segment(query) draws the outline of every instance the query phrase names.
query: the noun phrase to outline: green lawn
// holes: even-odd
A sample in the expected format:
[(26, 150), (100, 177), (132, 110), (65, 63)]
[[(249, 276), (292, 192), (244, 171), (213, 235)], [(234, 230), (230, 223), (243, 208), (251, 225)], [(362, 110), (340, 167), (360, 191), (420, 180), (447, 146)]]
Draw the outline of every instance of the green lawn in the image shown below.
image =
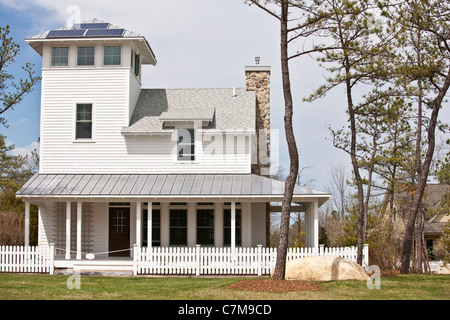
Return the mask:
[(324, 288), (319, 291), (274, 293), (258, 292), (251, 292), (229, 288), (230, 285), (244, 278), (230, 277), (114, 277), (80, 276), (80, 289), (69, 289), (67, 285), (68, 276), (54, 275), (0, 274), (0, 300), (19, 300), (23, 299), (40, 300), (112, 300), (116, 299), (125, 300), (233, 300), (276, 300), (311, 299), (320, 300), (353, 299), (364, 300), (369, 299), (416, 300), (450, 300), (450, 276), (411, 275), (391, 277), (381, 277), (381, 289), (368, 289), (365, 281), (341, 281), (323, 282), (317, 283)]

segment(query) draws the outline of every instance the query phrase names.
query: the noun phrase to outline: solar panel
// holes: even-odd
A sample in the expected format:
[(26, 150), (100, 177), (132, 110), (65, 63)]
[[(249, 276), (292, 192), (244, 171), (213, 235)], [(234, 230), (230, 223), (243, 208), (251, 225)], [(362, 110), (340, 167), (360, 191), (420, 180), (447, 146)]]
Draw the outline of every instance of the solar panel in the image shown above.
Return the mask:
[(47, 34), (47, 38), (66, 37), (79, 37), (83, 36), (86, 30), (82, 30), (78, 29), (76, 30), (52, 30)]
[(109, 23), (81, 23), (80, 25), (80, 29), (107, 29), (109, 25)]
[(125, 30), (126, 29), (88, 29), (85, 35), (86, 36), (122, 36)]

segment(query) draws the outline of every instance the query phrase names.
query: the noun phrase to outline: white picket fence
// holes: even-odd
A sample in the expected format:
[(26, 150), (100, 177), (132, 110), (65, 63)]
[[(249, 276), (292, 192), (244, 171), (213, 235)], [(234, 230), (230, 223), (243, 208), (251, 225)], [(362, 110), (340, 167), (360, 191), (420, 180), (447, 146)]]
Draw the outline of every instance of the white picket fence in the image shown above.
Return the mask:
[[(265, 275), (270, 274), (275, 265), (277, 253), (276, 248), (264, 248), (260, 246), (249, 248), (235, 248), (234, 251), (230, 248), (218, 247), (202, 247), (198, 245), (194, 247), (134, 247), (134, 274), (157, 274), (174, 275), (178, 274), (189, 275)], [(357, 258), (357, 247), (327, 248), (320, 246), (318, 250), (314, 248), (288, 248), (287, 261), (304, 257), (312, 256), (327, 255), (339, 256), (356, 262)], [(368, 267), (368, 244), (363, 247), (363, 267)]]
[(48, 246), (0, 246), (0, 272), (36, 273), (48, 273), (53, 274), (54, 268), (54, 245)]
[[(261, 246), (245, 248), (213, 247), (202, 247), (198, 245), (194, 247), (141, 247), (135, 246), (133, 252), (133, 274), (191, 275), (269, 275), (275, 266), (277, 252), (276, 248), (265, 248)], [(54, 262), (55, 248), (53, 244), (49, 246), (0, 246), (0, 272), (37, 273), (54, 273)], [(287, 261), (308, 256), (329, 255), (339, 256), (356, 262), (357, 252), (356, 247), (326, 248), (320, 245), (318, 250), (313, 248), (289, 248), (286, 257)], [(366, 244), (363, 251), (363, 267), (368, 267), (368, 246)]]

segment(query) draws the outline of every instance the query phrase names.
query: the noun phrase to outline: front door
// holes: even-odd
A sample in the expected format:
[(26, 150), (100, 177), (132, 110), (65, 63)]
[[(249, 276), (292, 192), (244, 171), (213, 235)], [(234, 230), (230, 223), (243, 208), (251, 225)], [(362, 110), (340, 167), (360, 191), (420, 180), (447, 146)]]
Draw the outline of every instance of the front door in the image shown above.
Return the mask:
[(114, 252), (110, 252), (108, 256), (125, 257), (130, 257), (130, 208), (109, 208), (109, 251), (116, 251)]

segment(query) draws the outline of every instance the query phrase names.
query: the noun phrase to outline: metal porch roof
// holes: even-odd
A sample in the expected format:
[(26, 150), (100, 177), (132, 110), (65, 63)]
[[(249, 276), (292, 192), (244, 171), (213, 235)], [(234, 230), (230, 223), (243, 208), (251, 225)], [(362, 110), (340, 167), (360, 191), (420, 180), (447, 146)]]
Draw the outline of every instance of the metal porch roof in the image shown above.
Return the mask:
[[(284, 193), (284, 182), (253, 174), (127, 174), (36, 174), (18, 191), (16, 195), (23, 198), (125, 198), (166, 198), (170, 197), (205, 198), (217, 197), (222, 198), (246, 198), (263, 197), (283, 199)], [(319, 197), (319, 206), (327, 200), (331, 194), (304, 187), (296, 186), (294, 192), (294, 197), (303, 196), (310, 198)]]

